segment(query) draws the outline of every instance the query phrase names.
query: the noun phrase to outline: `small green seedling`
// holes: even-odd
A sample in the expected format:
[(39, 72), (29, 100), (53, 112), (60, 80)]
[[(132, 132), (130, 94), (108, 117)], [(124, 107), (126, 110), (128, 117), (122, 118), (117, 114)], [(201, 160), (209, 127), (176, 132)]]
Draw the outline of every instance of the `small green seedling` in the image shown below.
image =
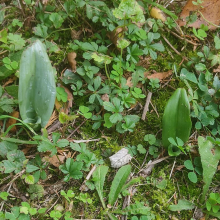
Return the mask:
[(202, 168), (201, 161), (199, 157), (196, 157), (194, 160), (194, 166), (191, 160), (186, 160), (184, 163), (185, 167), (189, 170), (191, 171), (188, 173), (188, 177), (191, 182), (196, 183), (197, 181), (197, 177), (196, 173), (200, 175), (202, 175)]
[(217, 213), (219, 211), (220, 207), (220, 194), (218, 193), (210, 193), (209, 198), (206, 203), (206, 207), (208, 211), (214, 211), (212, 212)]
[(67, 93), (65, 91), (65, 89), (61, 87), (57, 87), (56, 89), (57, 93), (56, 96), (58, 101), (68, 102), (67, 101), (68, 96)]
[(89, 113), (89, 108), (85, 106), (80, 106), (79, 109), (79, 114), (83, 115), (86, 119), (88, 119), (92, 117), (92, 113), (90, 111)]
[(18, 68), (18, 63), (15, 61), (11, 61), (10, 58), (6, 57), (4, 58), (2, 59), (4, 60), (2, 60), (6, 68), (10, 70), (17, 70)]

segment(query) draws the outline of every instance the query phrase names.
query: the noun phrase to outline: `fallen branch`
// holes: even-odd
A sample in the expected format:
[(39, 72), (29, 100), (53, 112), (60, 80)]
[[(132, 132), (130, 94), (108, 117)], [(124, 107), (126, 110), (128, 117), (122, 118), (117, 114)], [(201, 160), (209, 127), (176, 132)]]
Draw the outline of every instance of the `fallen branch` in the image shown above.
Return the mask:
[(149, 111), (149, 106), (152, 95), (152, 92), (149, 92), (147, 96), (146, 101), (143, 112), (142, 116), (142, 120), (145, 120), (147, 112)]

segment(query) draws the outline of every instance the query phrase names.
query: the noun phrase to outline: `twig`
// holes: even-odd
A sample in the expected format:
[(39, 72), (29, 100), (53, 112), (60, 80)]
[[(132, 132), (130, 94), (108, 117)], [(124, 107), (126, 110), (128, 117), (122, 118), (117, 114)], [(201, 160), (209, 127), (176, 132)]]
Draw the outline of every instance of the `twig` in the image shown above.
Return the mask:
[(166, 42), (178, 55), (182, 56), (172, 45), (167, 39), (167, 38), (162, 35), (163, 38)]
[(142, 116), (142, 120), (145, 120), (147, 112), (148, 112), (149, 108), (149, 104), (152, 96), (152, 92), (149, 92), (147, 96), (146, 101), (143, 112)]
[(87, 119), (81, 123), (68, 137), (66, 138), (68, 139), (82, 126), (87, 120)]
[(89, 142), (98, 141), (101, 139), (99, 137), (98, 139), (94, 139), (84, 140), (73, 140), (73, 142), (78, 143), (85, 143)]
[(59, 196), (58, 198), (54, 203), (46, 212), (47, 213), (55, 206), (60, 198)]
[(152, 107), (156, 113), (159, 119), (159, 115), (156, 109), (150, 100), (150, 103)]
[[(1, 204), (1, 206), (0, 210), (1, 212), (6, 201), (3, 201)], [(10, 184), (8, 189), (7, 192), (9, 192), (13, 183), (12, 181), (11, 184)]]
[(176, 161), (176, 157), (172, 167), (169, 178), (170, 179), (173, 172), (173, 170), (175, 166)]
[(199, 44), (193, 42), (187, 39), (180, 36), (176, 33), (172, 31), (169, 32), (178, 38), (182, 40), (184, 40), (191, 44), (195, 46), (198, 46)]
[(147, 151), (147, 152), (144, 159), (140, 169), (142, 169), (146, 161), (149, 151)]
[(85, 182), (90, 179), (91, 176), (96, 169), (96, 165), (95, 164), (88, 174), (85, 179), (80, 188), (81, 191), (83, 191), (83, 189), (85, 186)]

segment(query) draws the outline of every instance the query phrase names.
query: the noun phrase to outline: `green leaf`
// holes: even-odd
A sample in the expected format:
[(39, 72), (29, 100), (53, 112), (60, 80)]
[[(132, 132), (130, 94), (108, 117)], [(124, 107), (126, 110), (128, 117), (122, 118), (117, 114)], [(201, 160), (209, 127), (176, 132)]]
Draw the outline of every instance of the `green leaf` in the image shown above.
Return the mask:
[(48, 34), (47, 32), (48, 28), (48, 27), (42, 24), (38, 24), (37, 27), (35, 27), (33, 28), (35, 35), (39, 36), (45, 39), (47, 38)]
[[(22, 55), (20, 63), (19, 80), (19, 89), (18, 96), (20, 113), (22, 120), (26, 123), (41, 125), (41, 127), (45, 127), (51, 116), (54, 106), (56, 95), (56, 90), (54, 72), (44, 46), (38, 39), (37, 41), (25, 50)], [(33, 65), (28, 65), (31, 63)]]
[(194, 170), (193, 164), (192, 164), (191, 160), (186, 160), (184, 163), (185, 167), (190, 170)]
[[(4, 29), (0, 31), (0, 42), (2, 42), (6, 44), (7, 44), (7, 29)], [(1, 23), (1, 22), (0, 21), (0, 23)]]
[(8, 192), (0, 192), (0, 198), (6, 201), (7, 201), (7, 196), (8, 198), (9, 194)]
[[(124, 209), (119, 211), (119, 213), (121, 213), (125, 215), (131, 214), (134, 215), (149, 215), (150, 213), (150, 209), (147, 205), (146, 207), (143, 202), (135, 202), (137, 203), (128, 206)], [(117, 213), (117, 210), (116, 211)]]
[(57, 13), (52, 13), (51, 15), (50, 13), (49, 19), (52, 21), (55, 28), (60, 28), (62, 24), (64, 21), (62, 17)]
[(107, 101), (103, 102), (104, 109), (110, 111), (111, 112), (115, 112), (116, 110), (115, 106), (110, 102), (105, 102)]
[(204, 184), (203, 188), (202, 201), (204, 201), (206, 195), (210, 185), (212, 181), (212, 179), (217, 169), (217, 166), (219, 162), (220, 158), (220, 151), (219, 147), (215, 148), (214, 149), (212, 143), (201, 136), (199, 136), (198, 139), (199, 152), (201, 157), (201, 161), (203, 170), (203, 180), (205, 184)]
[(69, 181), (70, 178), (77, 179), (78, 179), (82, 178), (83, 174), (80, 170), (82, 169), (83, 163), (84, 162), (73, 162), (75, 161), (71, 158), (70, 159), (69, 157), (64, 165), (60, 165), (59, 169), (65, 174), (67, 174), (67, 175), (64, 179), (64, 181)]
[(192, 82), (197, 84), (198, 82), (197, 78), (194, 73), (188, 71), (187, 69), (183, 68), (181, 69), (180, 78), (182, 79), (186, 79)]
[(145, 154), (146, 153), (146, 149), (142, 146), (144, 145), (138, 144), (137, 146), (137, 150), (138, 150), (140, 154)]
[(156, 139), (155, 135), (149, 134), (148, 134), (144, 136), (144, 140), (146, 141), (151, 145), (155, 144), (156, 140)]
[(128, 40), (124, 39), (120, 39), (118, 40), (117, 41), (117, 47), (123, 50), (125, 48), (129, 46), (130, 42)]
[(121, 167), (116, 174), (112, 183), (110, 190), (108, 202), (109, 205), (113, 206), (116, 201), (118, 197), (120, 192), (121, 192), (123, 186), (127, 180), (129, 176), (131, 171), (131, 167), (130, 165), (126, 165), (126, 166)]
[(105, 120), (104, 126), (108, 128), (110, 128), (114, 125), (113, 124), (110, 120), (109, 117), (110, 119), (111, 114), (107, 113), (105, 114), (104, 115), (104, 122)]
[(197, 177), (196, 173), (192, 172), (189, 172), (188, 175), (189, 180), (194, 183), (198, 182), (197, 181)]
[(206, 69), (206, 68), (205, 64), (201, 63), (195, 65), (196, 70), (201, 71), (207, 70)]
[(26, 207), (21, 207), (20, 209), (20, 213), (28, 214), (28, 208)]
[(65, 139), (63, 139), (59, 141), (58, 140), (57, 145), (58, 147), (63, 148), (69, 145), (69, 141)]
[(220, 41), (219, 37), (215, 36), (214, 39), (215, 45), (215, 47), (218, 51), (220, 48)]
[(180, 88), (176, 90), (168, 101), (165, 108), (162, 121), (163, 130), (162, 131), (162, 138), (163, 146), (167, 148), (170, 144), (169, 140), (168, 140), (170, 137), (174, 139), (179, 138), (184, 142), (188, 141), (191, 129), (192, 124), (190, 116), (190, 107), (187, 95), (185, 89)]
[(64, 88), (62, 87), (57, 87), (56, 89), (57, 93), (56, 96), (58, 101), (62, 101), (61, 100), (64, 102), (67, 102), (67, 97), (68, 97), (67, 93), (66, 93)]
[(178, 200), (178, 204), (176, 205), (171, 205), (169, 206), (169, 210), (174, 211), (190, 210), (194, 209), (195, 205), (194, 207), (194, 204), (186, 200)]
[(49, 143), (49, 139), (48, 141), (43, 141), (39, 144), (41, 145), (38, 145), (38, 151), (40, 152), (44, 152), (51, 151), (53, 156), (55, 153), (56, 155), (57, 151), (56, 146), (50, 142)]
[(35, 208), (29, 208), (29, 214), (33, 216), (33, 215), (37, 214), (37, 209)]
[(29, 173), (33, 172), (34, 171), (39, 170), (39, 167), (33, 165), (27, 164), (26, 168), (26, 172)]
[(62, 213), (61, 212), (57, 210), (54, 210), (50, 212), (50, 217), (54, 219), (60, 219), (62, 217)]
[(106, 175), (108, 171), (108, 167), (103, 165), (102, 165), (98, 167), (97, 167), (93, 174), (93, 178), (97, 179), (96, 180), (94, 184), (98, 194), (101, 202), (103, 206), (104, 210), (106, 207), (106, 206), (104, 202), (103, 195), (103, 188)]
[(32, 175), (26, 174), (25, 178), (25, 182), (28, 184), (34, 184), (35, 180), (34, 182), (34, 176)]
[(112, 114), (109, 118), (110, 122), (114, 124), (117, 122), (121, 121), (123, 118), (121, 114), (119, 113), (116, 113)]
[(134, 22), (141, 23), (145, 22), (145, 19), (142, 8), (140, 6), (135, 0), (122, 0), (118, 8), (117, 8), (113, 10), (113, 14), (115, 17), (123, 20), (124, 19), (130, 19)]
[(21, 36), (21, 35), (9, 33), (8, 38), (10, 45), (11, 43), (10, 48), (13, 52), (14, 49), (15, 51), (22, 50), (25, 45), (25, 41)]
[(0, 156), (2, 157), (6, 157), (7, 153), (11, 151), (19, 149), (18, 148), (18, 146), (16, 144), (5, 141), (1, 141), (3, 142), (0, 142)]
[(128, 54), (126, 58), (127, 61), (130, 61), (136, 63), (139, 61), (139, 56), (143, 55), (143, 50), (139, 49), (139, 46), (136, 44), (135, 44), (130, 48), (131, 47), (127, 47), (127, 50)]

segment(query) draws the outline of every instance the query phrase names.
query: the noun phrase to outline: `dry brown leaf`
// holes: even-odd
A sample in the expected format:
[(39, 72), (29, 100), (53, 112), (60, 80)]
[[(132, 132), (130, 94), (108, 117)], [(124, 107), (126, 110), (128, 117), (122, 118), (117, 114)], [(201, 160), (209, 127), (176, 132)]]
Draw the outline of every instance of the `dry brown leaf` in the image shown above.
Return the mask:
[(63, 164), (66, 157), (62, 155), (53, 155), (53, 156), (49, 158), (49, 163), (50, 163), (56, 167), (58, 167), (62, 164)]
[(68, 96), (67, 95), (68, 104), (67, 108), (71, 108), (72, 107), (73, 99), (72, 91), (71, 93), (70, 90), (68, 88), (61, 85), (61, 87), (65, 89), (65, 93), (66, 92)]
[(61, 85), (60, 87), (64, 88), (66, 93), (67, 93), (68, 97), (67, 95), (67, 102), (65, 103), (62, 102), (57, 100), (56, 98), (55, 102), (55, 106), (58, 112), (65, 112), (63, 113), (68, 114), (70, 109), (72, 106), (73, 100), (73, 96), (69, 89)]
[(17, 77), (14, 76), (10, 78), (4, 83), (5, 84), (1, 87), (6, 87), (8, 85), (12, 83), (16, 80)]
[[(12, 118), (10, 118), (7, 120), (6, 127), (7, 128), (12, 125), (15, 124), (16, 124), (17, 120)], [(19, 112), (17, 111), (15, 111), (11, 113), (10, 116), (17, 118), (19, 118)], [(16, 126), (13, 126), (10, 131), (12, 132), (16, 132)]]
[(48, 1), (49, 0), (42, 0), (42, 4), (45, 5), (47, 5)]
[(102, 101), (110, 102), (109, 101), (109, 95), (107, 94), (103, 94), (101, 97)]
[(60, 102), (56, 99), (55, 102), (55, 107), (58, 112), (61, 112), (61, 110), (63, 107), (62, 103)]
[(132, 77), (128, 77), (126, 84), (127, 86), (131, 88), (132, 86), (133, 88)]
[(75, 72), (76, 70), (76, 60), (75, 59), (77, 55), (75, 52), (70, 52), (69, 54), (68, 52), (67, 58), (72, 71)]
[(160, 81), (170, 76), (171, 74), (172, 76), (172, 70), (168, 70), (170, 71), (164, 72), (154, 73), (150, 75), (150, 73), (149, 72), (145, 72), (144, 75), (146, 77), (149, 79), (155, 78), (153, 79), (158, 78)]
[(123, 36), (121, 36), (123, 32), (127, 30), (127, 28), (125, 27), (121, 28), (123, 27), (119, 27), (115, 28), (111, 33), (110, 31), (107, 35), (114, 45), (117, 45), (118, 38), (119, 39)]
[(46, 126), (44, 127), (47, 128), (54, 123), (54, 120), (55, 122), (58, 118), (58, 115), (56, 111), (53, 111), (53, 112)]
[(166, 16), (163, 12), (163, 11), (156, 7), (155, 7), (150, 8), (149, 6), (149, 9), (151, 17), (162, 20), (164, 23), (166, 20)]
[(78, 40), (79, 39), (81, 34), (82, 34), (82, 31), (81, 30), (77, 31), (75, 30), (71, 30), (71, 38), (74, 40)]
[(192, 0), (188, 0), (180, 15), (180, 19), (178, 21), (179, 26), (183, 26), (186, 25), (186, 17), (188, 17), (191, 13), (196, 11), (199, 10), (205, 18), (204, 20), (199, 12), (197, 12), (197, 14), (198, 18), (196, 22), (193, 23), (188, 25), (188, 26), (196, 28), (200, 28), (201, 24), (204, 24), (208, 26), (210, 30), (214, 30), (217, 28), (206, 21), (208, 21), (215, 24), (215, 25), (219, 25), (220, 23), (219, 15), (220, 13), (220, 1), (218, 0), (203, 0), (202, 4), (203, 8), (200, 8), (200, 6), (193, 5)]
[(220, 65), (215, 69), (212, 71), (215, 73), (220, 72)]

